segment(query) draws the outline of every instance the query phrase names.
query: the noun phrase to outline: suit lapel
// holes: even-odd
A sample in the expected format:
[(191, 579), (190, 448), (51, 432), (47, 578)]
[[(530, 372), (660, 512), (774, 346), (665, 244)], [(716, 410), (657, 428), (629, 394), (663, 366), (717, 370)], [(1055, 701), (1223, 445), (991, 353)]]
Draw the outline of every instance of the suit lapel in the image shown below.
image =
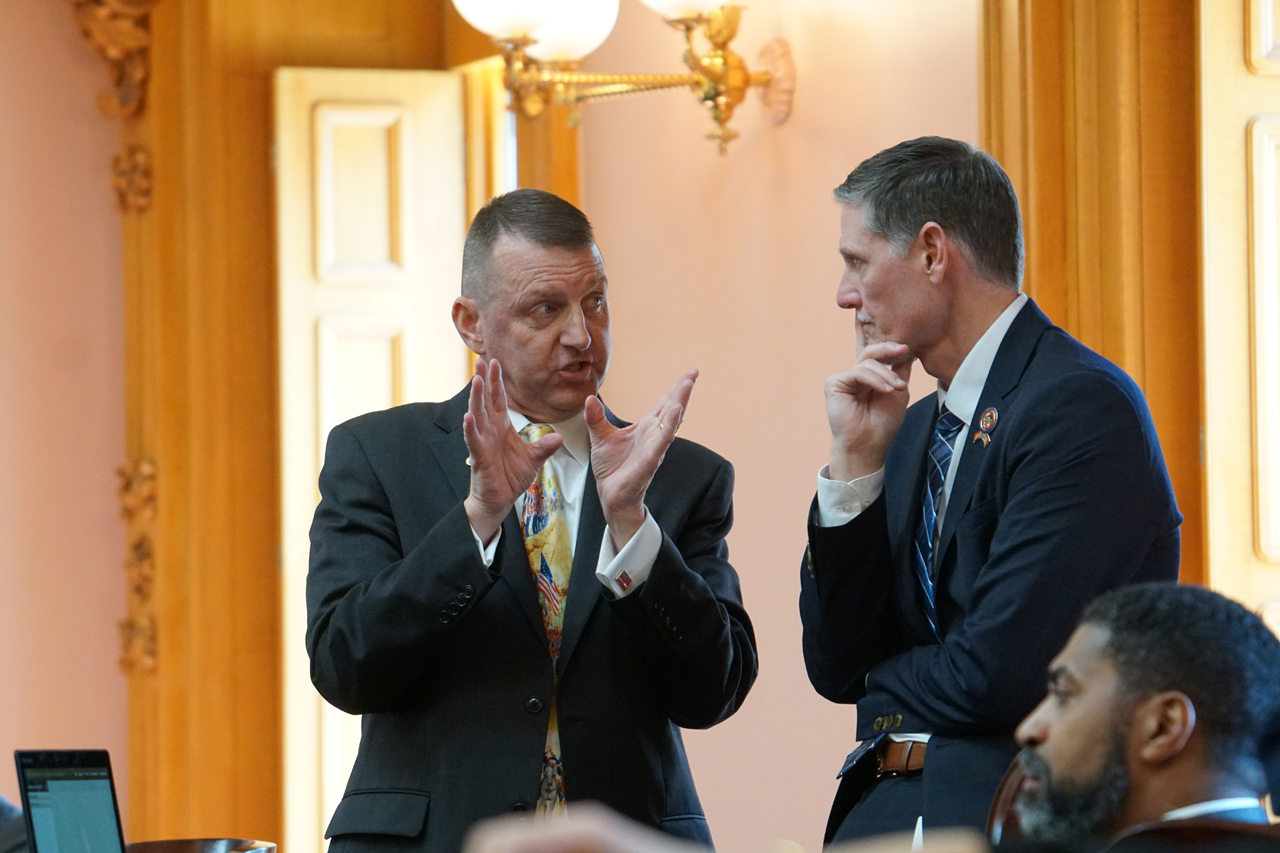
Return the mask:
[(548, 645), (546, 632), (536, 585), (525, 546), (521, 524), (514, 510), (504, 519), (501, 548), (505, 548), (502, 578), (508, 585), (533, 629), (541, 640), (544, 646)]
[[(509, 587), (524, 614), (545, 645), (546, 637), (535, 583), (530, 570), (519, 519), (513, 508), (503, 521), (501, 542), (498, 547), (504, 550), (502, 579)], [(442, 408), (435, 422), (446, 433), (431, 444), (431, 448), (458, 500), (463, 500), (470, 490), (470, 469), (466, 462), (468, 455), (462, 428), (462, 417), (467, 408), (469, 385)]]
[(987, 444), (974, 436), (979, 430), (977, 424), (983, 412), (992, 407), (998, 412), (1002, 410), (1003, 398), (993, 393), (990, 382), (984, 388), (975, 410), (974, 422), (958, 435), (955, 441), (965, 443), (951, 491), (948, 497), (938, 544), (940, 558), (934, 563), (935, 583), (941, 575), (947, 550), (954, 536), (957, 522), (969, 505), (987, 450)]
[(573, 652), (594, 607), (601, 598), (602, 587), (595, 575), (601, 545), (606, 528), (593, 474), (588, 468), (579, 520), (577, 538), (573, 554), (573, 568), (571, 573), (562, 632), (561, 647), (558, 669), (561, 674)]
[(466, 463), (468, 454), (462, 429), (462, 417), (467, 407), (466, 395), (469, 389), (465, 389), (460, 394), (449, 400), (436, 417), (436, 425), (444, 431), (444, 435), (438, 437), (431, 444), (431, 448), (458, 500), (464, 499), (470, 490), (470, 470)]
[(946, 555), (955, 535), (957, 524), (968, 509), (990, 443), (976, 438), (982, 413), (993, 408), (997, 414), (996, 426), (990, 433), (992, 442), (999, 439), (999, 417), (1004, 414), (1042, 334), (1050, 325), (1048, 318), (1029, 300), (1009, 327), (995, 357), (974, 413), (974, 420), (956, 440), (966, 442), (948, 500), (938, 547), (941, 557), (935, 565), (939, 579), (947, 562)]

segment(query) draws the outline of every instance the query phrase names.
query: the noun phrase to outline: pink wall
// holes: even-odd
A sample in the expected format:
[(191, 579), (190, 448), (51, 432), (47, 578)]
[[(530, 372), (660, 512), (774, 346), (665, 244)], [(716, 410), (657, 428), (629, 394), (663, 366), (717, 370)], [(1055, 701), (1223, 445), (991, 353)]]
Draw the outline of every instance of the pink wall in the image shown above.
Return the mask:
[[(852, 318), (835, 307), (837, 212), (829, 192), (861, 158), (904, 138), (931, 133), (977, 139), (977, 0), (753, 0), (735, 45), (749, 59), (774, 34), (790, 39), (800, 75), (795, 114), (781, 129), (765, 125), (753, 95), (732, 124), (743, 133), (723, 159), (702, 135), (711, 123), (687, 92), (669, 92), (589, 105), (584, 110), (584, 206), (596, 226), (613, 284), (615, 357), (606, 397), (623, 414), (640, 414), (687, 367), (703, 369), (683, 434), (716, 448), (738, 467), (737, 524), (730, 542), (761, 647), (761, 678), (742, 712), (713, 731), (688, 733), (687, 742), (716, 838), (725, 850), (761, 850), (772, 838), (790, 838), (816, 851), (839, 764), (853, 743), (853, 711), (818, 698), (804, 677), (796, 603), (806, 510), (827, 442), (820, 383), (854, 358)], [(65, 1), (4, 0), (0, 8), (0, 261), (0, 444), (8, 448), (0, 475), (0, 550), (6, 594), (0, 601), (0, 760), (20, 747), (106, 746), (113, 754), (123, 794), (127, 735), (125, 681), (117, 666), (116, 622), (125, 614), (120, 570), (125, 535), (115, 499), (114, 468), (124, 460), (123, 357), (120, 220), (108, 185), (120, 129), (93, 106), (107, 70), (80, 39)], [(624, 0), (616, 34), (586, 63), (599, 71), (679, 71), (679, 37), (635, 0)], [(16, 798), (14, 775), (0, 767), (0, 794)]]
[[(766, 125), (754, 93), (732, 123), (742, 134), (724, 158), (702, 136), (712, 123), (687, 91), (671, 91), (591, 104), (583, 108), (584, 208), (594, 223), (610, 275), (615, 354), (605, 396), (623, 416), (642, 414), (685, 368), (702, 369), (682, 434), (717, 449), (737, 466), (736, 525), (729, 544), (757, 630), (761, 659), (759, 681), (740, 714), (708, 732), (688, 732), (685, 740), (717, 843), (724, 850), (763, 850), (771, 839), (791, 839), (817, 851), (841, 761), (854, 744), (854, 709), (829, 703), (813, 692), (803, 669), (797, 608), (799, 562), (805, 546), (805, 517), (829, 441), (822, 392), (823, 378), (848, 366), (854, 358), (854, 317), (836, 307), (838, 211), (830, 192), (860, 160), (902, 139), (933, 133), (977, 142), (979, 2), (972, 0), (753, 0), (735, 45), (751, 65), (759, 48), (775, 34), (789, 39), (799, 69), (795, 111), (787, 125)], [(680, 71), (681, 38), (636, 0), (624, 0), (615, 34), (586, 63), (588, 70), (642, 72)]]
[(18, 790), (9, 755), (16, 748), (97, 747), (111, 750), (122, 795), (126, 788), (127, 711), (125, 678), (116, 663), (119, 648), (117, 626), (125, 611), (123, 579), (124, 528), (115, 496), (115, 468), (124, 461), (124, 380), (121, 222), (110, 185), (110, 164), (119, 144), (120, 126), (97, 111), (94, 99), (107, 80), (106, 67), (82, 40), (66, 0), (5, 0), (0, 3), (0, 235), (0, 441), (0, 584), (0, 793), (15, 801)]

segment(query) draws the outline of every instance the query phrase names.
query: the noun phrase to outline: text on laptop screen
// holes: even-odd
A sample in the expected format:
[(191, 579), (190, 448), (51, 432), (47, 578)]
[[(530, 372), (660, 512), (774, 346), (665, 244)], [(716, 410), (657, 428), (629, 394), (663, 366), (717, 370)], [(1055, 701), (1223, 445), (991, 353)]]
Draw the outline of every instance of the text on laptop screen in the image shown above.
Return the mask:
[(82, 767), (60, 768), (27, 768), (24, 774), (30, 823), (34, 837), (34, 849), (40, 853), (120, 853), (120, 840), (110, 774), (108, 768)]

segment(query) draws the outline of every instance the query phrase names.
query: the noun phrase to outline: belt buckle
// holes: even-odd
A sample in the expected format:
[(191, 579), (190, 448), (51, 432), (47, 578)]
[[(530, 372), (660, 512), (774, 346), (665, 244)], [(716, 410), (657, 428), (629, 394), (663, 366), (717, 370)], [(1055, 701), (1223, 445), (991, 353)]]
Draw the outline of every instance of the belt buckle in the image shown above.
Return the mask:
[(896, 777), (902, 774), (898, 771), (885, 769), (885, 754), (893, 741), (886, 737), (881, 743), (877, 745), (876, 752), (877, 769), (876, 778), (877, 780)]
[[(884, 778), (890, 778), (909, 775), (914, 772), (910, 766), (911, 756), (917, 746), (924, 745), (914, 741), (894, 742), (887, 738), (877, 745), (877, 780)], [(905, 748), (906, 753), (901, 762), (901, 769), (884, 769), (885, 757), (889, 749), (894, 746)]]

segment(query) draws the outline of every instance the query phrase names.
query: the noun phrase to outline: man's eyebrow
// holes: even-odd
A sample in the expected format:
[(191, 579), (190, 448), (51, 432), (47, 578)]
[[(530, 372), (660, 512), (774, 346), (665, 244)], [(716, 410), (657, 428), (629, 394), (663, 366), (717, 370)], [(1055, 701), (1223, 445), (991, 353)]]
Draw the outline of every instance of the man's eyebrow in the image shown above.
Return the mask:
[(1067, 666), (1063, 665), (1059, 665), (1049, 668), (1047, 676), (1047, 682), (1050, 686), (1062, 684), (1064, 682), (1075, 682)]
[(521, 301), (542, 301), (553, 300), (560, 296), (559, 292), (555, 287), (541, 284), (535, 284), (524, 290), (520, 295)]

